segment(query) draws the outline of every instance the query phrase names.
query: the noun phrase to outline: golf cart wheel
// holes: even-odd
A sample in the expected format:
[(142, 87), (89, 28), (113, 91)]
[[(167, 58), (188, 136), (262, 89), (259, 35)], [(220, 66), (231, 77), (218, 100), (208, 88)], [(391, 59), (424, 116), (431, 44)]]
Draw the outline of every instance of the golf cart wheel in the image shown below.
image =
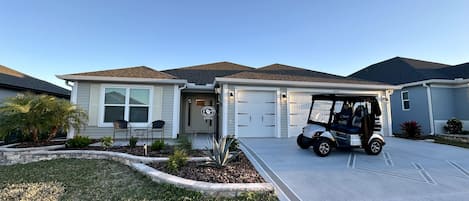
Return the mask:
[(310, 144), (306, 142), (303, 138), (304, 138), (303, 135), (304, 134), (300, 134), (297, 138), (297, 143), (300, 148), (304, 149), (308, 149), (310, 146)]
[(377, 155), (381, 152), (383, 147), (383, 143), (378, 139), (372, 139), (368, 145), (365, 149), (366, 153), (370, 155)]
[(325, 157), (325, 156), (329, 155), (332, 150), (332, 145), (328, 139), (320, 139), (313, 147), (314, 152), (319, 156), (321, 157)]

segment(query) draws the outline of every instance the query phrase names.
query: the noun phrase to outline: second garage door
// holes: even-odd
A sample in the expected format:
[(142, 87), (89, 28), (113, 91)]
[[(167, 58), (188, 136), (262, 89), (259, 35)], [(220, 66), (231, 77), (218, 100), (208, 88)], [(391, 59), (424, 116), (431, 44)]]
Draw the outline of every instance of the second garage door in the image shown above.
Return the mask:
[(296, 136), (302, 132), (302, 127), (306, 126), (312, 99), (312, 93), (295, 92), (288, 94), (289, 119), (289, 123), (288, 128), (289, 136)]
[(237, 114), (238, 137), (274, 137), (276, 134), (276, 92), (270, 91), (238, 91), (236, 100), (237, 108)]

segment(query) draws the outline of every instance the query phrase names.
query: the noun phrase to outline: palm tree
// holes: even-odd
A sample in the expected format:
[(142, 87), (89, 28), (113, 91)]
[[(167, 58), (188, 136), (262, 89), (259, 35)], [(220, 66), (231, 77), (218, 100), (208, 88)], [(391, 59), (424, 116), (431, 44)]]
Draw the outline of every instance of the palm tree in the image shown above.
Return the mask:
[(39, 134), (47, 132), (48, 136), (47, 140), (51, 140), (56, 134), (59, 129), (63, 129), (67, 132), (70, 126), (78, 130), (84, 125), (87, 118), (86, 113), (81, 109), (65, 100), (56, 98), (57, 97), (46, 95), (37, 95), (30, 93), (28, 93), (23, 96), (12, 97), (7, 99), (0, 108), (0, 132), (4, 134), (8, 133), (10, 131), (18, 129), (22, 131), (23, 135), (30, 135), (35, 143), (39, 142)]

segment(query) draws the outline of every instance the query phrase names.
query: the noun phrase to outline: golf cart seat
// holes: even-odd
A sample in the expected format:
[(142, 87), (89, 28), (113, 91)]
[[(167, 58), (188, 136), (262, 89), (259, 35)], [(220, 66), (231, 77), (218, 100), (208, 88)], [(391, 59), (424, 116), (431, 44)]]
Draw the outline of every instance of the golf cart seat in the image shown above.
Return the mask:
[(336, 124), (331, 125), (331, 129), (337, 131), (349, 134), (359, 134), (361, 131), (361, 121), (364, 116), (365, 107), (360, 105), (356, 108), (354, 113), (352, 117), (350, 117), (351, 109), (350, 107), (350, 111), (340, 111), (342, 112), (338, 114), (338, 120)]
[(356, 134), (360, 133), (361, 129), (362, 128), (350, 126), (339, 124), (335, 124), (331, 126), (331, 128), (332, 130), (341, 132), (349, 134)]

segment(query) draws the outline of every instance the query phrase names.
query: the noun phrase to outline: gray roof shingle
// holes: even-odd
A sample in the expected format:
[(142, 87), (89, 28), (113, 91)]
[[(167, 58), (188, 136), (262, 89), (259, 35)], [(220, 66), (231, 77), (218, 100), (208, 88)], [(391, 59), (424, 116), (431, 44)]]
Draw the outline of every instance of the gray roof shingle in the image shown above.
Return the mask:
[(189, 83), (194, 83), (199, 85), (210, 84), (214, 82), (215, 77), (222, 77), (233, 74), (254, 69), (254, 68), (242, 65), (229, 62), (218, 62), (214, 63), (207, 64), (178, 68), (161, 71), (170, 74), (179, 78), (188, 80)]
[(349, 78), (341, 76), (320, 72), (310, 70), (302, 68), (296, 67), (280, 64), (274, 64), (260, 68), (242, 72), (224, 77), (229, 78), (254, 79), (274, 80), (293, 81), (316, 82), (328, 82), (362, 84), (384, 84), (382, 83), (374, 82), (353, 78)]
[(452, 68), (451, 66), (444, 64), (413, 59), (400, 57), (396, 57), (368, 66), (348, 76), (351, 77), (367, 80), (382, 82), (395, 85), (419, 81), (430, 79), (454, 79), (447, 71), (447, 69)]
[(137, 66), (135, 67), (131, 67), (115, 69), (98, 71), (72, 74), (70, 75), (81, 76), (94, 76), (115, 77), (120, 77), (141, 78), (145, 78), (166, 79), (175, 79), (176, 77), (166, 73), (157, 71), (149, 67), (145, 66)]
[(68, 90), (50, 83), (30, 76), (17, 71), (2, 65), (0, 65), (0, 86), (7, 88), (21, 90), (29, 90), (35, 92), (42, 93), (46, 93), (60, 97), (65, 98), (70, 98), (70, 91)]

